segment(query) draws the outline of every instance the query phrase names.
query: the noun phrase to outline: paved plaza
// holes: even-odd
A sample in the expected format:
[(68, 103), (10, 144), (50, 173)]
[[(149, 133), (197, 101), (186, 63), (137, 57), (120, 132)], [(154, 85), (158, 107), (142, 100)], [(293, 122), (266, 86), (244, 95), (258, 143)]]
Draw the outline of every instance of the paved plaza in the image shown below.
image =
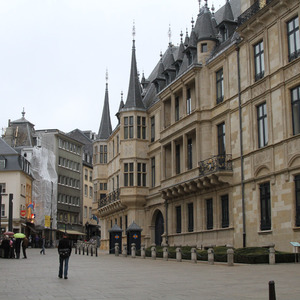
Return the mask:
[(165, 261), (161, 259), (153, 260), (149, 258), (144, 259), (109, 255), (105, 252), (99, 252), (98, 257), (75, 254), (73, 250), (69, 265), (69, 279), (58, 279), (58, 255), (56, 249), (46, 249), (46, 255), (40, 255), (40, 249), (27, 249), (28, 259), (0, 259), (0, 299), (10, 300), (27, 299), (65, 299), (110, 299), (114, 300), (145, 299), (201, 299), (214, 300), (268, 299), (268, 282), (273, 279), (275, 283), (277, 300), (295, 300), (300, 299), (300, 264), (254, 265), (236, 265), (230, 268), (225, 264), (209, 265), (205, 262), (194, 264), (190, 262), (177, 262), (173, 260)]

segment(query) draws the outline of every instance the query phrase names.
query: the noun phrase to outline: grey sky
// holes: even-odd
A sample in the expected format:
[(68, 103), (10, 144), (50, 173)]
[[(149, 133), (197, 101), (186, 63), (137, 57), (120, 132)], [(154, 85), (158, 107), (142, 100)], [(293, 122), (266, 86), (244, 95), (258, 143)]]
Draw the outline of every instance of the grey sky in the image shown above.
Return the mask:
[[(66, 132), (76, 128), (98, 132), (105, 92), (105, 73), (108, 68), (110, 109), (113, 129), (117, 122), (115, 115), (118, 109), (122, 90), (126, 101), (129, 77), (132, 42), (132, 27), (135, 20), (136, 36), (136, 53), (139, 72), (147, 78), (160, 57), (160, 51), (165, 51), (169, 42), (168, 32), (170, 23), (172, 33), (171, 40), (176, 46), (180, 41), (180, 32), (191, 31), (191, 18), (196, 19), (199, 11), (199, 0), (129, 0), (125, 1), (79, 0), (0, 0), (0, 91), (1, 111), (0, 124), (1, 128), (6, 127), (8, 119), (15, 120), (20, 118), (24, 106), (26, 113), (25, 117), (34, 124), (36, 129), (56, 128)], [(225, 4), (226, 0), (208, 0), (208, 7), (214, 5), (216, 9)], [(205, 0), (200, 2), (204, 6)]]

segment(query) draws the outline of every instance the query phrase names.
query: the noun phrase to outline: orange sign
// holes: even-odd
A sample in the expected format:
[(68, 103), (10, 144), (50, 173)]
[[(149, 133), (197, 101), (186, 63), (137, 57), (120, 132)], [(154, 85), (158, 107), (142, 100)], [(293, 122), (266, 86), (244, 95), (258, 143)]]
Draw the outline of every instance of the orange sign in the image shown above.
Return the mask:
[(23, 218), (26, 214), (26, 210), (21, 210), (20, 214)]

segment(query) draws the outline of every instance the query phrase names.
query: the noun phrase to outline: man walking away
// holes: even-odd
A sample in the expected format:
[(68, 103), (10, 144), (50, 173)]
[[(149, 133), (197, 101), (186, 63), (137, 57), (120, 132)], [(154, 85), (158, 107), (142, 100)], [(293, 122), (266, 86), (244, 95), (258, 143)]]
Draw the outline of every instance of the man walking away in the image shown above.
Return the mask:
[[(68, 268), (69, 258), (71, 254), (72, 250), (72, 248), (70, 240), (68, 238), (66, 233), (64, 233), (63, 237), (59, 242), (58, 248), (59, 258), (59, 272), (58, 277), (61, 278), (62, 278), (63, 272), (64, 270), (64, 279), (68, 279)], [(64, 268), (63, 266), (64, 264)]]
[(28, 246), (28, 244), (29, 242), (27, 237), (26, 236), (23, 240), (22, 244), (23, 258), (25, 259), (27, 258), (26, 253), (26, 249)]
[(41, 249), (40, 254), (42, 254), (42, 252), (45, 256), (45, 236), (43, 236), (42, 239), (42, 251)]

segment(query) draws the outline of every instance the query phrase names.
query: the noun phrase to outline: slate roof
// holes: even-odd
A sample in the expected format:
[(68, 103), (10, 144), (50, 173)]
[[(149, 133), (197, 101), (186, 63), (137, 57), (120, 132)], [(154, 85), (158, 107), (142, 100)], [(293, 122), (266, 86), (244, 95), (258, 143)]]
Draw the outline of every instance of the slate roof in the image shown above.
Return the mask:
[(1, 138), (0, 139), (0, 155), (18, 155), (18, 152), (15, 150), (10, 146)]
[(108, 85), (106, 82), (106, 87), (104, 103), (102, 112), (102, 116), (101, 120), (98, 134), (97, 138), (101, 140), (105, 140), (109, 137), (112, 132), (112, 128), (110, 116), (109, 102), (108, 89)]
[(114, 224), (111, 229), (108, 230), (108, 232), (123, 232), (123, 230), (116, 224)]
[(139, 226), (133, 221), (130, 226), (126, 229), (126, 232), (131, 231), (142, 231), (142, 228)]

